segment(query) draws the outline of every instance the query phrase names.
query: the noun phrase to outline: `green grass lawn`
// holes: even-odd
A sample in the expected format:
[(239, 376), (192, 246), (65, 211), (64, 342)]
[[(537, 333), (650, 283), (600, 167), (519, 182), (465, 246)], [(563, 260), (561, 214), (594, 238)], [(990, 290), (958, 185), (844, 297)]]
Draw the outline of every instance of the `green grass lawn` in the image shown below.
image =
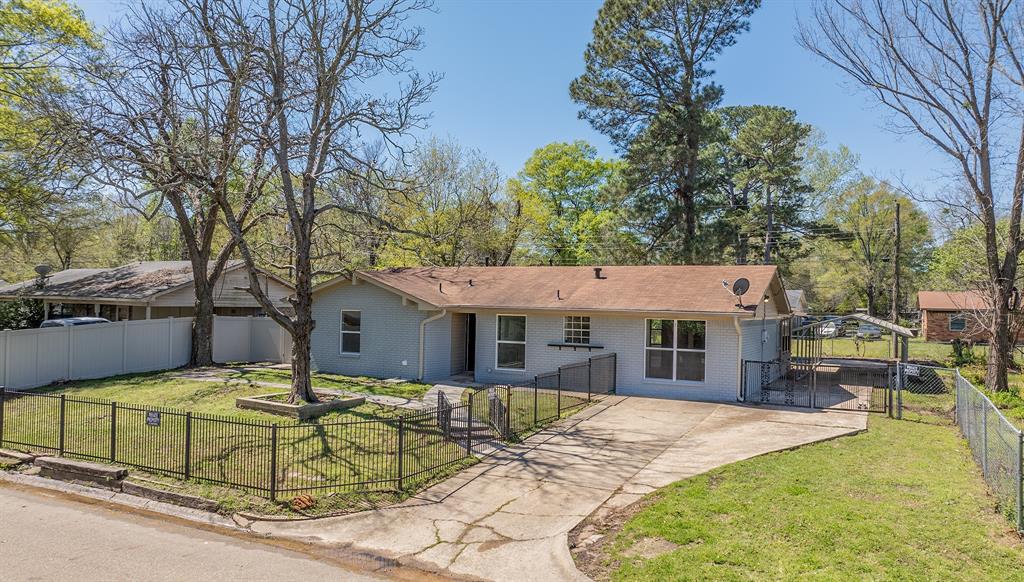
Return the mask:
[[(337, 389), (368, 394), (394, 396), (413, 399), (422, 397), (433, 385), (413, 382), (387, 383), (375, 378), (363, 377), (355, 377), (316, 372), (312, 376), (312, 383), (315, 388)], [(292, 381), (290, 370), (266, 368), (257, 369), (247, 367), (236, 369), (224, 375), (228, 378), (257, 382), (288, 384)]]
[[(877, 359), (892, 359), (892, 344), (890, 336), (884, 336), (878, 340), (862, 341), (858, 342), (852, 337), (833, 338), (821, 340), (825, 356), (840, 357), (853, 357)], [(944, 342), (926, 342), (920, 338), (910, 338), (909, 343), (909, 356), (911, 360), (920, 361), (930, 361), (942, 365), (952, 354), (951, 344)], [(986, 346), (979, 345), (974, 347), (974, 352), (984, 359), (986, 353)]]
[[(270, 481), (271, 425), (277, 425), (278, 444), (277, 475), (279, 489), (296, 489), (281, 495), (283, 499), (308, 491), (316, 498), (358, 490), (393, 490), (397, 473), (398, 415), (406, 416), (403, 464), (403, 476), (427, 470), (405, 484), (413, 488), (433, 477), (432, 466), (463, 458), (461, 445), (443, 438), (431, 416), (370, 403), (303, 422), (235, 407), (235, 398), (271, 392), (275, 389), (236, 380), (217, 382), (183, 379), (173, 372), (124, 376), (56, 385), (33, 391), (38, 394), (67, 396), (65, 449), (68, 455), (108, 460), (112, 437), (115, 441), (115, 457), (118, 462), (174, 473), (184, 471), (185, 411), (193, 413), (190, 464), (192, 476), (208, 481), (222, 481), (264, 488)], [(8, 400), (5, 404), (4, 437), (11, 447), (40, 450), (58, 445), (59, 399), (28, 396)], [(332, 377), (315, 380), (316, 386), (349, 389), (399, 396), (425, 392), (425, 385), (392, 384), (361, 378)], [(160, 426), (146, 425), (146, 415), (149, 410), (162, 410)], [(119, 408), (113, 438), (110, 400), (131, 408)]]
[[(128, 375), (92, 380), (83, 380), (48, 386), (32, 391), (38, 393), (50, 393), (158, 407), (167, 407), (250, 420), (260, 420), (278, 423), (290, 422), (283, 418), (260, 412), (235, 408), (235, 398), (269, 393), (280, 390), (252, 383), (258, 381), (280, 383), (290, 383), (290, 371), (269, 369), (256, 371), (234, 371), (224, 374), (232, 382), (212, 382), (180, 378), (175, 371)], [(421, 396), (429, 388), (428, 384), (404, 383), (392, 384), (367, 378), (315, 374), (312, 382), (316, 388), (340, 389), (371, 394), (399, 396), (409, 398)], [(321, 423), (392, 413), (393, 409), (373, 404), (366, 404), (352, 409), (331, 413), (319, 418)]]
[[(747, 460), (671, 485), (651, 495), (649, 504), (630, 519), (605, 548), (605, 574), (616, 580), (997, 580), (1024, 579), (1024, 548), (1009, 522), (998, 511), (967, 448), (953, 427), (894, 420), (873, 414), (866, 433)], [(667, 550), (659, 555), (644, 548)]]

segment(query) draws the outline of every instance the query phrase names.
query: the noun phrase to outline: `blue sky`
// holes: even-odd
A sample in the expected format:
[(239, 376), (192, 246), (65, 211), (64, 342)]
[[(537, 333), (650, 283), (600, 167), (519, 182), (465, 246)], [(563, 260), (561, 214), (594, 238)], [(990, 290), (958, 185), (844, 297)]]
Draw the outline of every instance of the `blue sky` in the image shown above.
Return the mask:
[[(516, 172), (533, 150), (550, 142), (583, 139), (595, 144), (604, 155), (615, 154), (605, 138), (577, 118), (578, 107), (568, 98), (568, 83), (583, 71), (583, 55), (601, 1), (595, 0), (437, 0), (435, 13), (422, 15), (419, 22), (425, 29), (426, 48), (415, 58), (419, 70), (441, 72), (446, 76), (430, 107), (434, 113), (428, 133), (451, 137), (484, 153), (509, 175)], [(825, 132), (831, 146), (845, 144), (861, 157), (861, 169), (880, 178), (904, 177), (910, 184), (924, 187), (939, 176), (945, 160), (915, 136), (900, 137), (883, 129), (887, 115), (852, 87), (844, 85), (845, 79), (796, 44), (794, 37), (799, 16), (808, 12), (806, 3), (781, 0), (767, 0), (751, 21), (751, 30), (715, 62), (716, 81), (725, 88), (725, 105), (767, 104), (795, 109), (801, 119)], [(88, 18), (102, 26), (120, 11), (118, 2), (103, 0), (79, 0)]]

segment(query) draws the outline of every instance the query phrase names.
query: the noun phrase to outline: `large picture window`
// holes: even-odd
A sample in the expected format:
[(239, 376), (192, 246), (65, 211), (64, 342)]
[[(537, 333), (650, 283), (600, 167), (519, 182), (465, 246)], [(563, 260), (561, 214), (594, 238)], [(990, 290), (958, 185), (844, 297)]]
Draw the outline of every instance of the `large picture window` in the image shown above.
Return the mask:
[(341, 315), (341, 353), (353, 355), (361, 353), (361, 312), (358, 310), (342, 310)]
[(496, 367), (500, 369), (525, 370), (526, 346), (526, 316), (512, 315), (497, 315)]
[(586, 345), (590, 343), (590, 317), (584, 316), (564, 316), (564, 343), (579, 345)]
[(697, 320), (647, 319), (646, 324), (645, 369), (645, 378), (697, 382), (704, 382), (705, 375), (706, 322)]

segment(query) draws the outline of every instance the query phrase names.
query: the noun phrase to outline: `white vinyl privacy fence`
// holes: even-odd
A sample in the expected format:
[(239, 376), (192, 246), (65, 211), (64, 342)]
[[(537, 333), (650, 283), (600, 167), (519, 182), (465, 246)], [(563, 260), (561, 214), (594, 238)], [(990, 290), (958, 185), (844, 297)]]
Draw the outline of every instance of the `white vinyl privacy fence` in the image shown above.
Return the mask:
[[(190, 355), (192, 318), (169, 318), (77, 326), (0, 332), (0, 384), (11, 390), (37, 387), (64, 380), (99, 378), (123, 374), (170, 369), (187, 364)], [(214, 360), (218, 362), (245, 361), (289, 362), (291, 346), (289, 335), (269, 318), (216, 316), (213, 341)]]

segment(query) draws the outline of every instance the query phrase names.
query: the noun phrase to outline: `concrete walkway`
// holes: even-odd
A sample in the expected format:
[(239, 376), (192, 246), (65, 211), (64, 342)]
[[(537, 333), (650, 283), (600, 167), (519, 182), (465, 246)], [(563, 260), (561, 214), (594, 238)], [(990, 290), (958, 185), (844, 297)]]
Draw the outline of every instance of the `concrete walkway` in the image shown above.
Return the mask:
[(585, 578), (575, 567), (567, 546), (567, 532), (593, 512), (626, 505), (658, 487), (747, 457), (865, 430), (867, 413), (784, 410), (717, 404), (612, 396), (573, 417), (491, 457), (395, 507), (337, 518), (300, 522), (257, 522), (251, 526), (255, 532), (340, 546), (382, 556), (448, 576), (495, 580), (560, 581)]

